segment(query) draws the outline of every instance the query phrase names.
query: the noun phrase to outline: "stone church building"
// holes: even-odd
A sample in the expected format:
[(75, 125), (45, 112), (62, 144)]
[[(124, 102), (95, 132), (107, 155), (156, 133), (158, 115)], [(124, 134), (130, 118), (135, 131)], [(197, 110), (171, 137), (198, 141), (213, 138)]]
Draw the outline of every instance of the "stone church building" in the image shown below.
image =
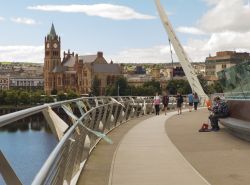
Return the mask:
[(45, 47), (44, 70), (44, 89), (47, 94), (51, 94), (51, 90), (57, 90), (57, 92), (63, 92), (72, 91), (76, 92), (80, 94), (90, 94), (94, 80), (97, 79), (99, 83), (99, 95), (104, 95), (106, 86), (114, 83), (117, 77), (121, 75), (121, 68), (118, 64), (108, 63), (104, 57), (102, 52), (99, 52), (95, 55), (89, 55), (79, 56), (79, 55), (69, 51), (63, 53), (63, 57), (61, 60), (61, 38), (57, 35), (53, 23), (50, 32), (45, 38)]

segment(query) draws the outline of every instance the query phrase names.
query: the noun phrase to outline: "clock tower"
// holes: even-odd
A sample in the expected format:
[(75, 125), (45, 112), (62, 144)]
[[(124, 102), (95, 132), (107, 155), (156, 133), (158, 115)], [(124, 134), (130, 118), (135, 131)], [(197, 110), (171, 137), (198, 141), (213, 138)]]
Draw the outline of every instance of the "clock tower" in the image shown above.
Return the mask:
[(50, 93), (51, 90), (53, 90), (53, 85), (52, 83), (53, 79), (50, 79), (54, 76), (50, 75), (50, 74), (56, 66), (60, 66), (61, 64), (61, 55), (60, 57), (61, 49), (61, 43), (60, 38), (56, 33), (53, 23), (52, 24), (51, 29), (49, 34), (45, 37), (45, 49), (44, 68), (44, 89), (46, 93)]

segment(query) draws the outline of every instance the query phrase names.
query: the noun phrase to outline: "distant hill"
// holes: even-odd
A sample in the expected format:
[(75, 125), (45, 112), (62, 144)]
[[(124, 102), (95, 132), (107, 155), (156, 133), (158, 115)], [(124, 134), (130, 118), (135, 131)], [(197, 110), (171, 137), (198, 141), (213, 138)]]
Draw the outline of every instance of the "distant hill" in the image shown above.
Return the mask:
[(26, 65), (39, 66), (43, 66), (44, 64), (43, 63), (39, 63), (25, 62), (14, 62), (4, 61), (0, 61), (0, 65)]

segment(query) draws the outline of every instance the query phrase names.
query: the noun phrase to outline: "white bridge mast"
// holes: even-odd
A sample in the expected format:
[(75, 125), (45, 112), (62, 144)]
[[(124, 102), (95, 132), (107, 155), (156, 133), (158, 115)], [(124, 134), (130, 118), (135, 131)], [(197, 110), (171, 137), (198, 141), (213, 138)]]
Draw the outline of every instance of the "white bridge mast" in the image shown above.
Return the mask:
[(181, 65), (183, 69), (189, 83), (194, 93), (195, 91), (198, 95), (198, 96), (203, 98), (208, 99), (208, 97), (205, 93), (201, 85), (193, 68), (186, 53), (185, 52), (174, 31), (170, 22), (162, 6), (161, 5), (160, 0), (155, 0), (156, 6), (160, 16), (162, 22), (164, 27), (166, 30), (169, 38), (173, 46), (178, 58)]

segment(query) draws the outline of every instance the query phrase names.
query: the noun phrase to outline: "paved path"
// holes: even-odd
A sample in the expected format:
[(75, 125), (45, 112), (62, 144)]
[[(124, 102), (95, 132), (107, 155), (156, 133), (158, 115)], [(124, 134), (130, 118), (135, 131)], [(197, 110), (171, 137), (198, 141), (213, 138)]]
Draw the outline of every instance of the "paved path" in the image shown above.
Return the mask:
[(130, 130), (135, 126), (141, 123), (142, 121), (147, 119), (151, 117), (152, 116), (145, 116), (143, 117), (131, 120), (128, 122), (124, 123), (109, 133), (109, 137), (112, 138), (113, 144), (111, 145), (107, 143), (104, 141), (100, 141), (95, 150), (93, 150), (87, 162), (84, 170), (81, 174), (77, 184), (80, 185), (108, 185), (112, 161), (113, 160), (113, 156), (120, 142), (126, 133)]
[(213, 185), (250, 185), (250, 143), (242, 140), (232, 135), (224, 128), (217, 132), (199, 133), (198, 130), (201, 126), (202, 123), (207, 121), (208, 111), (204, 109), (197, 112), (188, 112), (180, 116), (175, 116), (169, 119), (166, 123), (166, 130), (169, 137), (188, 161)]
[(169, 113), (168, 116), (162, 115), (153, 117), (143, 121), (128, 132), (122, 140), (114, 155), (109, 185), (184, 185), (208, 185), (207, 181), (185, 160), (167, 136), (164, 128), (165, 122), (169, 117), (176, 113)]
[(182, 115), (172, 115), (175, 113), (168, 113), (168, 116), (163, 115), (140, 118), (129, 122), (111, 132), (110, 136), (114, 142), (114, 145), (109, 145), (104, 142), (100, 142), (96, 149), (92, 153), (82, 174), (78, 182), (81, 185), (173, 185), (199, 185), (208, 184), (207, 180), (213, 185), (249, 185), (250, 179), (250, 143), (241, 140), (229, 134), (223, 127), (220, 132), (199, 133), (198, 130), (203, 122), (207, 121), (208, 112), (205, 110), (200, 110), (196, 112), (187, 112)]

